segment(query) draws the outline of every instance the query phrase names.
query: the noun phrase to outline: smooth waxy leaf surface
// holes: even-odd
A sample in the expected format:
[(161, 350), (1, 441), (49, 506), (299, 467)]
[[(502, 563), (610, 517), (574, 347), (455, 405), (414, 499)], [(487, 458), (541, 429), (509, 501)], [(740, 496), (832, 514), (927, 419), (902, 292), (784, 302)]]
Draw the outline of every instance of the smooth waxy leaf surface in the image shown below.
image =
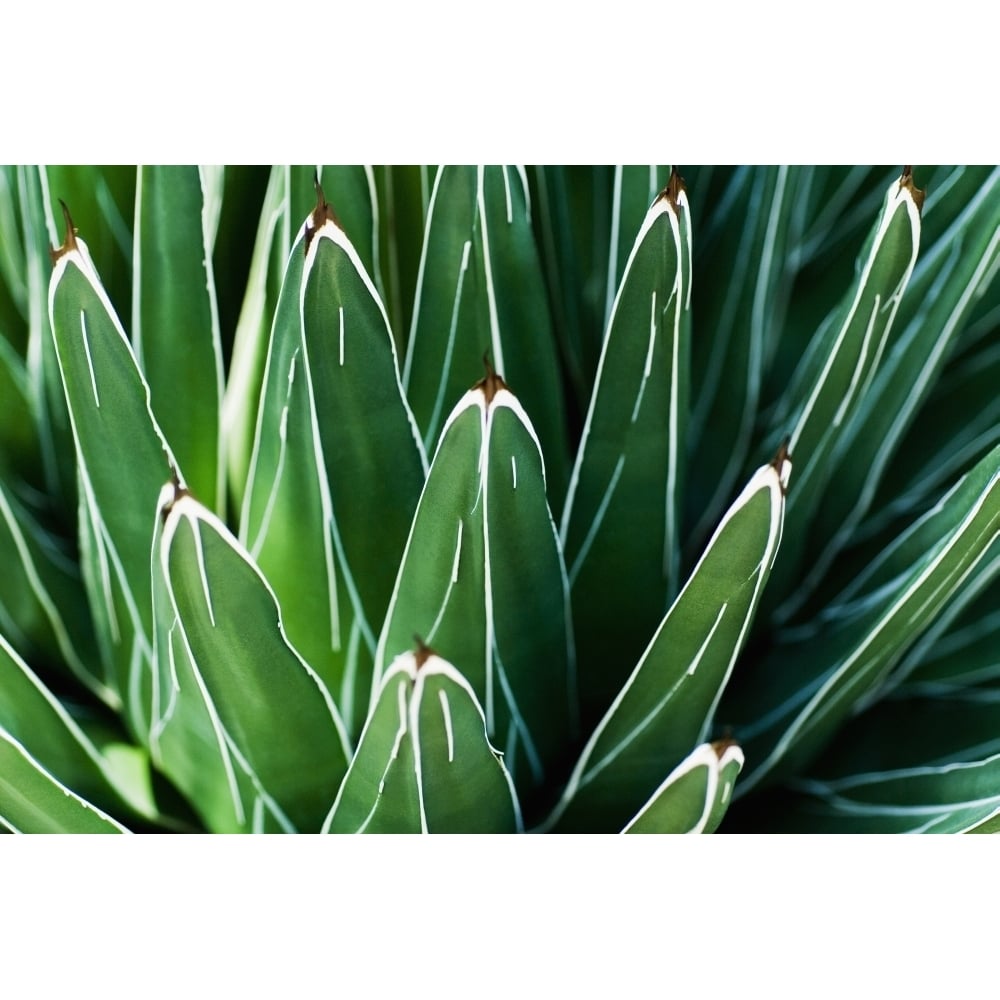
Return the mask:
[(707, 548), (629, 679), (585, 746), (558, 805), (544, 826), (559, 831), (597, 831), (611, 824), (624, 825), (695, 746), (707, 738), (718, 702), (745, 642), (780, 542), (790, 464), (783, 454), (755, 474), (724, 517)]
[[(231, 776), (239, 769), (253, 789), (254, 801), (235, 808), (238, 820), (270, 814), (284, 830), (318, 831), (347, 767), (348, 747), (340, 716), (320, 679), (286, 641), (274, 594), (250, 557), (215, 516), (182, 491), (169, 504), (160, 547), (162, 569), (175, 619), (166, 628), (181, 642), (190, 672), (196, 675), (198, 690), (185, 692), (178, 676), (176, 696), (204, 697), (221, 758)], [(231, 777), (234, 800), (244, 794)], [(163, 712), (158, 724), (169, 725), (169, 710)]]
[(622, 832), (634, 834), (677, 833), (712, 833), (717, 828), (731, 799), (733, 788), (743, 764), (743, 752), (734, 744), (702, 744), (676, 767)]
[(510, 167), (444, 167), (439, 169), (432, 192), (403, 382), (428, 451), (433, 448), (450, 409), (482, 369), (483, 352), (487, 349), (492, 362), (512, 384), (536, 427), (549, 472), (551, 496), (561, 500), (568, 472), (568, 453), (561, 379), (558, 371), (544, 284), (532, 233), (527, 180), (522, 170)]
[(360, 732), (369, 695), (377, 631), (388, 605), (394, 578), (425, 475), (426, 459), (399, 381), (395, 350), (382, 303), (345, 234), (327, 217), (304, 226), (290, 256), (272, 333), (254, 452), (240, 535), (276, 590), (290, 639), (316, 669), (341, 708), (352, 734)]
[(773, 422), (775, 438), (790, 436), (789, 450), (798, 465), (796, 489), (789, 503), (789, 523), (784, 557), (776, 573), (771, 598), (776, 599), (788, 594), (805, 557), (806, 530), (833, 472), (831, 459), (851, 419), (867, 395), (884, 356), (897, 311), (915, 265), (920, 235), (920, 206), (924, 198), (908, 174), (889, 185), (881, 213), (858, 260), (855, 282), (838, 308), (819, 328)]
[[(995, 277), (1000, 256), (1000, 168), (982, 180), (977, 191), (938, 240), (923, 253), (915, 269), (897, 320), (901, 330), (868, 394), (845, 429), (831, 458), (836, 489), (824, 491), (812, 529), (814, 558), (804, 586), (797, 589), (796, 604), (822, 579), (836, 554), (850, 542), (871, 505), (889, 463), (917, 411), (925, 401), (974, 306)], [(894, 477), (889, 485), (894, 500), (899, 503), (902, 483)], [(945, 451), (960, 451), (951, 426)], [(918, 450), (925, 468), (927, 455), (939, 450), (926, 446)], [(935, 218), (934, 205), (930, 205), (921, 226)], [(946, 463), (935, 462), (937, 474), (947, 474)], [(971, 419), (962, 421), (966, 433), (971, 432)], [(985, 400), (975, 417), (985, 418)]]
[(0, 825), (13, 832), (24, 833), (124, 833), (128, 832), (121, 824), (62, 784), (44, 769), (4, 727), (0, 725)]
[(575, 729), (573, 666), (565, 572), (545, 494), (545, 477), (538, 441), (523, 408), (497, 375), (491, 374), (456, 405), (445, 426), (414, 521), (378, 650), (377, 671), (411, 647), (415, 634), (463, 672), (484, 707), (489, 737), (505, 752), (505, 763), (520, 788), (538, 784), (560, 759)]
[(134, 703), (124, 697), (151, 653), (152, 609), (149, 550), (160, 487), (177, 465), (149, 408), (149, 392), (127, 339), (98, 278), (82, 239), (71, 239), (55, 263), (49, 291), (50, 320), (78, 458), (80, 489), (81, 557), (93, 613), (98, 623), (98, 637), (107, 662), (113, 665), (114, 686), (124, 698), (130, 723), (140, 731), (146, 726), (134, 713)]
[(679, 588), (679, 518), (684, 463), (689, 351), (690, 247), (686, 194), (675, 180), (649, 209), (632, 251), (614, 304), (590, 406), (569, 489), (561, 530), (575, 612), (580, 691), (584, 720), (594, 721), (608, 706)]
[(401, 654), (388, 669), (348, 774), (324, 827), (327, 832), (408, 833), (448, 832), (509, 833), (521, 830), (521, 817), (517, 797), (501, 756), (487, 740), (485, 715), (469, 683), (452, 665), (431, 653)]
[(222, 356), (212, 257), (214, 230), (212, 216), (215, 197), (211, 175), (197, 166), (140, 166), (136, 185), (132, 333), (136, 352), (150, 388), (152, 409), (195, 494), (209, 507), (221, 513), (223, 500), (223, 470), (221, 458), (220, 413), (222, 398)]

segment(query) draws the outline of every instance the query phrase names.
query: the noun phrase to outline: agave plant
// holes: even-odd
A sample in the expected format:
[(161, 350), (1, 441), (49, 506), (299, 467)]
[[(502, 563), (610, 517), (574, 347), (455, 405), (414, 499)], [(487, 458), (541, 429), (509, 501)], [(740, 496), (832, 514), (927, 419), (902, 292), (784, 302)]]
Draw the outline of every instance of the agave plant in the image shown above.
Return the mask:
[(730, 830), (990, 831), (1000, 815), (1000, 606), (993, 577), (1000, 566), (1000, 344), (1000, 168), (756, 168), (605, 168), (0, 168), (0, 827), (14, 831), (413, 832), (665, 832)]

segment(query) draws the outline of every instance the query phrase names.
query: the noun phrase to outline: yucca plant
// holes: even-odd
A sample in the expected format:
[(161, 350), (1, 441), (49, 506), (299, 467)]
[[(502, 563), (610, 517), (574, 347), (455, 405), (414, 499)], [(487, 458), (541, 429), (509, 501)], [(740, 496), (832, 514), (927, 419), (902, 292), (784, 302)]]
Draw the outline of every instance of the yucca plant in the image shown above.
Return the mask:
[(0, 825), (13, 831), (420, 832), (805, 830), (812, 831), (989, 831), (1000, 817), (1000, 606), (994, 578), (1000, 563), (1000, 343), (1000, 168), (754, 168), (606, 168), (330, 168), (0, 167)]

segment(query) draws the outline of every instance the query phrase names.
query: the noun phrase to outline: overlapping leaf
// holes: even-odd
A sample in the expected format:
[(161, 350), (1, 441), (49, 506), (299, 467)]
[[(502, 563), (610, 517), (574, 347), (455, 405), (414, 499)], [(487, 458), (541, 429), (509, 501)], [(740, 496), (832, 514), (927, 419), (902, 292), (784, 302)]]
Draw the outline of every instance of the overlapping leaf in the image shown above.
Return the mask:
[(381, 833), (516, 833), (522, 826), (519, 802), (501, 756), (488, 742), (485, 715), (468, 681), (449, 663), (426, 650), (400, 655), (386, 672), (361, 741), (337, 799), (323, 827), (326, 832)]
[(628, 680), (587, 743), (558, 804), (544, 828), (559, 831), (591, 831), (626, 823), (649, 798), (655, 798), (662, 781), (688, 755), (691, 747), (705, 741), (713, 725), (716, 708), (743, 647), (781, 540), (790, 463), (782, 452), (772, 464), (759, 469), (726, 514), (700, 560)]
[(415, 633), (465, 675), (484, 708), (488, 735), (504, 752), (506, 764), (520, 789), (535, 787), (556, 770), (575, 732), (574, 658), (571, 643), (565, 571), (545, 493), (545, 474), (538, 441), (523, 407), (493, 372), (461, 399), (446, 422), (417, 511), (378, 648), (377, 678), (397, 656), (411, 648)]
[(221, 457), (220, 410), (222, 399), (222, 355), (212, 256), (218, 192), (213, 190), (213, 175), (205, 168), (189, 166), (139, 166), (135, 208), (132, 335), (136, 353), (150, 388), (152, 410), (183, 469), (192, 490), (211, 508), (222, 513), (224, 498), (223, 465)]
[(205, 817), (227, 828), (316, 832), (324, 820), (347, 768), (348, 748), (342, 721), (322, 681), (286, 641), (274, 593), (250, 557), (215, 516), (185, 492), (170, 485), (162, 495), (165, 520), (153, 559), (159, 559), (163, 588), (157, 603), (157, 675), (152, 693), (150, 743), (166, 772), (185, 788)]
[(733, 788), (744, 761), (742, 751), (734, 743), (701, 744), (676, 767), (622, 832), (632, 834), (678, 833), (712, 833), (717, 829), (731, 800)]
[(240, 535), (277, 592), (289, 637), (318, 672), (339, 705), (352, 735), (360, 732), (369, 695), (377, 631), (388, 606), (394, 578), (425, 475), (426, 461), (399, 379), (395, 349), (382, 302), (350, 242), (322, 203), (301, 231), (290, 256), (274, 321)]
[(523, 170), (506, 167), (440, 167), (432, 193), (404, 374), (404, 384), (428, 452), (433, 448), (451, 407), (480, 371), (484, 349), (514, 387), (537, 428), (549, 472), (551, 493), (557, 504), (564, 493), (568, 469), (568, 447), (562, 385), (556, 359), (542, 274), (532, 234), (528, 185)]
[(650, 208), (634, 243), (611, 315), (590, 406), (569, 489), (561, 527), (575, 614), (581, 697), (585, 721), (595, 721), (608, 706), (679, 587), (679, 518), (683, 484), (688, 383), (691, 266), (686, 194), (676, 177)]

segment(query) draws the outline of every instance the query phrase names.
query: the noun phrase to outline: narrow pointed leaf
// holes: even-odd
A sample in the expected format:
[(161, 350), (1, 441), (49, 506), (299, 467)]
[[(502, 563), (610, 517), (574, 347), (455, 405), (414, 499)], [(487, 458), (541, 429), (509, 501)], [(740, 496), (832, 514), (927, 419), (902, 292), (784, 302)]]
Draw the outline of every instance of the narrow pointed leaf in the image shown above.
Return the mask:
[(699, 258), (699, 281), (694, 288), (695, 334), (692, 338), (692, 408), (688, 439), (699, 442), (698, 461), (690, 464), (686, 490), (686, 509), (697, 551), (733, 492), (747, 464), (760, 401), (768, 340), (782, 327), (794, 273), (787, 256), (800, 224), (800, 190), (809, 180), (802, 169), (781, 167), (739, 169), (733, 183), (739, 182), (734, 205), (710, 259)]
[(724, 517), (708, 547), (658, 629), (650, 645), (583, 750), (562, 797), (544, 828), (560, 831), (597, 831), (610, 824), (621, 828), (655, 792), (663, 778), (687, 756), (691, 747), (705, 741), (713, 724), (714, 712), (744, 645), (781, 540), (789, 462), (780, 454), (773, 465), (764, 466), (755, 474)]
[(27, 752), (21, 743), (0, 726), (0, 826), (17, 833), (128, 833), (121, 824), (54, 778)]
[(227, 464), (229, 490), (237, 505), (242, 504), (251, 457), (260, 398), (263, 386), (270, 331), (292, 242), (287, 192), (288, 167), (274, 166), (271, 172), (261, 211), (245, 293), (235, 333), (231, 360), (220, 419)]
[(97, 634), (113, 669), (113, 685), (123, 697), (130, 722), (140, 730), (146, 726), (130, 712), (134, 703), (124, 697), (151, 651), (152, 611), (149, 549), (160, 487), (177, 465), (149, 408), (149, 393), (127, 339), (95, 271), (83, 240), (69, 238), (54, 265), (49, 294), (50, 320), (79, 463), (82, 562), (93, 613), (104, 625)]
[(529, 191), (523, 171), (510, 167), (441, 167), (433, 188), (403, 381), (428, 451), (434, 446), (451, 406), (480, 371), (484, 349), (515, 389), (536, 426), (550, 474), (552, 496), (561, 500), (568, 472), (568, 450), (561, 379), (558, 370), (543, 279), (531, 227)]
[(213, 721), (233, 759), (249, 777), (261, 801), (298, 831), (318, 830), (331, 805), (347, 767), (347, 743), (341, 719), (321, 680), (286, 641), (275, 596), (249, 555), (213, 514), (184, 492), (179, 492), (166, 514), (161, 545), (161, 557), (177, 631), (205, 699), (212, 707)]
[(790, 436), (789, 450), (798, 467), (796, 488), (789, 502), (789, 522), (784, 556), (775, 578), (770, 602), (788, 594), (805, 557), (806, 530), (834, 470), (830, 460), (854, 414), (867, 396), (886, 351), (893, 322), (916, 261), (920, 235), (920, 209), (924, 194), (916, 189), (909, 174), (889, 185), (879, 218), (857, 262), (855, 282), (834, 314), (819, 328), (786, 396), (787, 401), (775, 419), (774, 437)]
[(484, 713), (467, 680), (452, 665), (434, 654), (402, 654), (387, 670), (374, 707), (341, 790), (324, 827), (327, 832), (408, 833), (509, 833), (521, 830), (520, 809), (512, 783), (500, 756), (487, 739)]
[(608, 706), (679, 588), (679, 515), (683, 484), (689, 360), (690, 248), (686, 193), (674, 180), (649, 210), (633, 247), (611, 315), (589, 411), (566, 502), (561, 531), (572, 591), (580, 665), (580, 691), (585, 721), (594, 721)]
[(152, 409), (186, 475), (190, 488), (210, 507), (221, 513), (223, 503), (220, 422), (222, 391), (222, 358), (212, 258), (211, 199), (208, 177), (201, 167), (189, 166), (141, 166), (136, 187), (132, 333), (138, 357), (150, 388)]
[(668, 183), (671, 171), (670, 166), (655, 165), (641, 166), (632, 165), (628, 166), (616, 165), (614, 169), (612, 188), (611, 221), (604, 318), (605, 327), (608, 322), (616, 293), (625, 271), (632, 243), (632, 233), (638, 232), (649, 207)]
[[(857, 600), (854, 613), (841, 616), (823, 635), (822, 643), (810, 637), (773, 648), (744, 678), (722, 715), (746, 750), (750, 768), (740, 787), (744, 791), (809, 763), (857, 703), (879, 687), (894, 666), (964, 584), (1000, 533), (1000, 451), (998, 447), (962, 479), (942, 502), (902, 538), (867, 583), (867, 598)], [(910, 554), (910, 566), (902, 566)]]
[(622, 832), (634, 834), (677, 833), (711, 833), (717, 829), (732, 795), (732, 790), (743, 763), (742, 751), (733, 744), (702, 744), (674, 769)]
[[(996, 273), (1000, 250), (1000, 167), (984, 181), (939, 240), (921, 257), (900, 310), (901, 330), (895, 345), (879, 372), (867, 399), (862, 402), (831, 457), (837, 488), (823, 493), (813, 529), (815, 560), (798, 599), (820, 579), (839, 550), (853, 537), (858, 525), (868, 511), (889, 462), (916, 413), (925, 401), (974, 305)], [(890, 489), (898, 495), (901, 483), (893, 479)], [(931, 209), (923, 214), (933, 220), (935, 214)], [(920, 448), (922, 457), (935, 450)], [(954, 451), (954, 436), (948, 446)]]
[(575, 709), (565, 573), (545, 493), (545, 478), (539, 446), (527, 415), (499, 377), (492, 374), (465, 395), (447, 420), (418, 508), (379, 645), (376, 664), (377, 677), (388, 663), (411, 647), (414, 633), (466, 675), (485, 710), (488, 735), (505, 752), (505, 761), (519, 788), (534, 786), (557, 765), (575, 729)]
[[(273, 327), (255, 446), (240, 535), (276, 589), (290, 639), (319, 673), (342, 709), (352, 735), (360, 731), (369, 696), (376, 635), (388, 605), (395, 573), (425, 474), (426, 460), (399, 381), (395, 350), (381, 301), (345, 234), (328, 217), (304, 227), (291, 253)], [(372, 512), (379, 512), (378, 530), (373, 532)]]

